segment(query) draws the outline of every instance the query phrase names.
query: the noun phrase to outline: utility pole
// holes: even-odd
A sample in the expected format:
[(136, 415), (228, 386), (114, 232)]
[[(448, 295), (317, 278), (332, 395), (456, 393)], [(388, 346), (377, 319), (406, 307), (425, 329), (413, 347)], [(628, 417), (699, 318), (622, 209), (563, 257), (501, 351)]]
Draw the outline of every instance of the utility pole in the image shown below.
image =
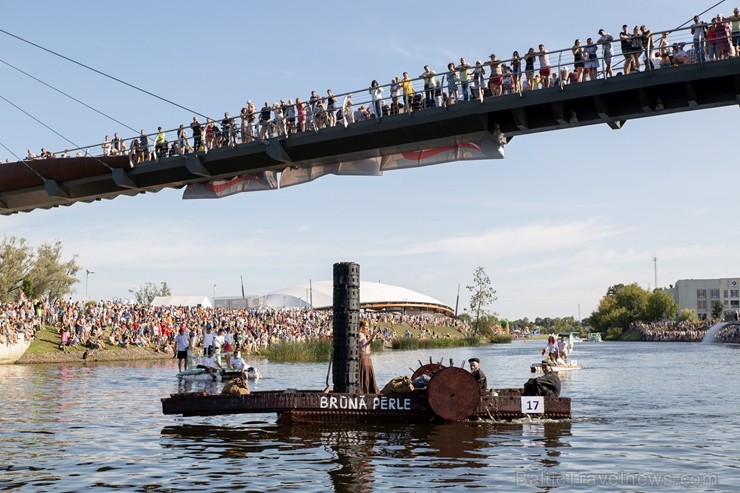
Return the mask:
[(86, 280), (85, 299), (88, 300), (88, 286), (89, 276), (90, 274), (94, 274), (96, 273), (87, 269), (86, 270)]
[(652, 259), (654, 263), (654, 289), (658, 289), (657, 269), (657, 256), (655, 253)]
[(460, 288), (460, 283), (458, 283), (457, 293), (455, 309), (455, 318), (457, 317), (458, 313), (459, 296)]

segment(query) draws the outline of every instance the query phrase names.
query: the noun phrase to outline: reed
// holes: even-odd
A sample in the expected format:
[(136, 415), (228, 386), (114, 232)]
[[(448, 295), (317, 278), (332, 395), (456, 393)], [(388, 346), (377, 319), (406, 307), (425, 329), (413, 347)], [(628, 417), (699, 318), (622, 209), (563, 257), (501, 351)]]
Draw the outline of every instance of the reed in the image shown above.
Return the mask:
[(392, 349), (397, 350), (435, 349), (443, 348), (468, 347), (479, 346), (481, 343), (477, 337), (467, 337), (463, 338), (435, 338), (429, 339), (405, 338), (395, 339), (392, 343)]
[(279, 363), (288, 362), (327, 362), (331, 359), (332, 351), (332, 341), (329, 339), (311, 340), (303, 342), (289, 342), (272, 344), (259, 353), (268, 358), (270, 361)]
[(498, 344), (511, 343), (513, 339), (512, 335), (506, 334), (494, 334), (489, 338), (489, 342), (493, 344)]

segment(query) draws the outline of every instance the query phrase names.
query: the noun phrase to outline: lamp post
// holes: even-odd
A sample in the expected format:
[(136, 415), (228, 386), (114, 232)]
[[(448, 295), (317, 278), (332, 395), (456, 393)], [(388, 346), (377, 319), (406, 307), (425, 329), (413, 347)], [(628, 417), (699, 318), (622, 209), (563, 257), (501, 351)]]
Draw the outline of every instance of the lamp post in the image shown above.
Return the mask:
[(87, 269), (86, 270), (86, 285), (85, 298), (86, 300), (89, 299), (88, 296), (88, 288), (89, 276), (90, 274), (94, 274), (96, 273)]
[(216, 290), (217, 284), (214, 284), (213, 287), (213, 302), (214, 308), (216, 303), (215, 301), (216, 295)]

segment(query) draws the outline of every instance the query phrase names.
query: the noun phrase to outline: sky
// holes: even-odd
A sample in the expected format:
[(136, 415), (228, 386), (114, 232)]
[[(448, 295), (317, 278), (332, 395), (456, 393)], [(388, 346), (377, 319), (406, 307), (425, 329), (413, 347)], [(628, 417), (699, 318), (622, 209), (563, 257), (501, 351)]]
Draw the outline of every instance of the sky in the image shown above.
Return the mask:
[[(738, 107), (729, 107), (628, 121), (620, 131), (600, 125), (516, 137), (506, 147), (504, 160), (458, 162), (386, 173), (381, 177), (328, 176), (298, 187), (236, 195), (216, 200), (182, 200), (181, 189), (0, 217), (0, 234), (27, 239), (32, 246), (61, 241), (64, 260), (74, 257), (81, 268), (73, 299), (127, 298), (147, 282), (168, 284), (174, 295), (240, 296), (242, 278), (246, 295), (262, 295), (284, 287), (332, 278), (333, 263), (351, 261), (360, 264), (361, 279), (411, 288), (455, 307), (459, 287), (459, 312), (468, 306), (474, 270), (483, 266), (497, 294), (489, 310), (509, 319), (590, 315), (611, 285), (635, 283), (647, 289), (659, 288), (683, 279), (740, 276), (736, 192), (740, 171), (731, 148), (737, 140)], [(0, 3), (0, 28), (181, 105), (168, 104), (0, 33), (0, 143), (22, 158), (28, 148), (58, 150), (100, 142), (105, 134), (134, 135), (128, 129), (9, 67), (13, 65), (135, 129), (173, 128), (191, 121), (195, 112), (220, 117), (226, 110), (235, 116), (248, 98), (260, 106), (266, 100), (308, 98), (311, 90), (358, 91), (375, 79), (384, 83), (405, 71), (416, 76), (426, 63), (438, 72), (463, 55), (469, 62), (496, 53), (503, 59), (543, 42), (551, 51), (572, 46), (574, 38), (596, 37), (600, 27), (616, 35), (623, 24), (646, 24), (656, 31), (675, 28), (714, 4), (674, 0), (608, 2), (585, 8), (564, 8), (562, 3), (532, 1), (525, 9), (511, 2), (466, 2), (462, 10), (444, 2), (425, 7), (417, 3), (321, 1), (309, 2), (114, 2), (41, 0), (26, 4)], [(723, 2), (709, 12), (730, 14), (735, 4)], [(6, 99), (44, 123), (53, 132), (8, 103)], [(13, 156), (0, 146), (0, 159)]]

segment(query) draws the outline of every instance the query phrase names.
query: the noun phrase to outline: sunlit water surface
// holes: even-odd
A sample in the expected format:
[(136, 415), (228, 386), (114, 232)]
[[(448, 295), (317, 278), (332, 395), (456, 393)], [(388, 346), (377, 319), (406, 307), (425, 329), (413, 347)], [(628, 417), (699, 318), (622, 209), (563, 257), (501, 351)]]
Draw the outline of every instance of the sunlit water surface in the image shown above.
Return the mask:
[[(203, 390), (205, 383), (179, 384), (174, 360), (138, 363), (0, 367), (0, 433), (3, 455), (0, 489), (7, 491), (110, 491), (163, 492), (186, 491), (459, 491), (467, 488), (482, 491), (740, 491), (740, 394), (735, 369), (740, 350), (737, 346), (678, 343), (584, 343), (577, 346), (574, 355), (584, 369), (563, 376), (563, 394), (572, 398), (573, 421), (568, 423), (470, 423), (430, 425), (292, 427), (276, 425), (276, 416), (266, 414), (189, 418), (162, 415), (160, 399), (180, 390)], [(473, 356), (479, 357), (491, 387), (519, 387), (530, 377), (529, 364), (538, 360), (541, 341), (439, 351), (387, 352), (372, 355), (380, 387), (394, 376), (407, 374), (430, 358), (457, 365)], [(325, 388), (327, 364), (277, 364), (253, 360), (266, 377), (252, 389)]]

